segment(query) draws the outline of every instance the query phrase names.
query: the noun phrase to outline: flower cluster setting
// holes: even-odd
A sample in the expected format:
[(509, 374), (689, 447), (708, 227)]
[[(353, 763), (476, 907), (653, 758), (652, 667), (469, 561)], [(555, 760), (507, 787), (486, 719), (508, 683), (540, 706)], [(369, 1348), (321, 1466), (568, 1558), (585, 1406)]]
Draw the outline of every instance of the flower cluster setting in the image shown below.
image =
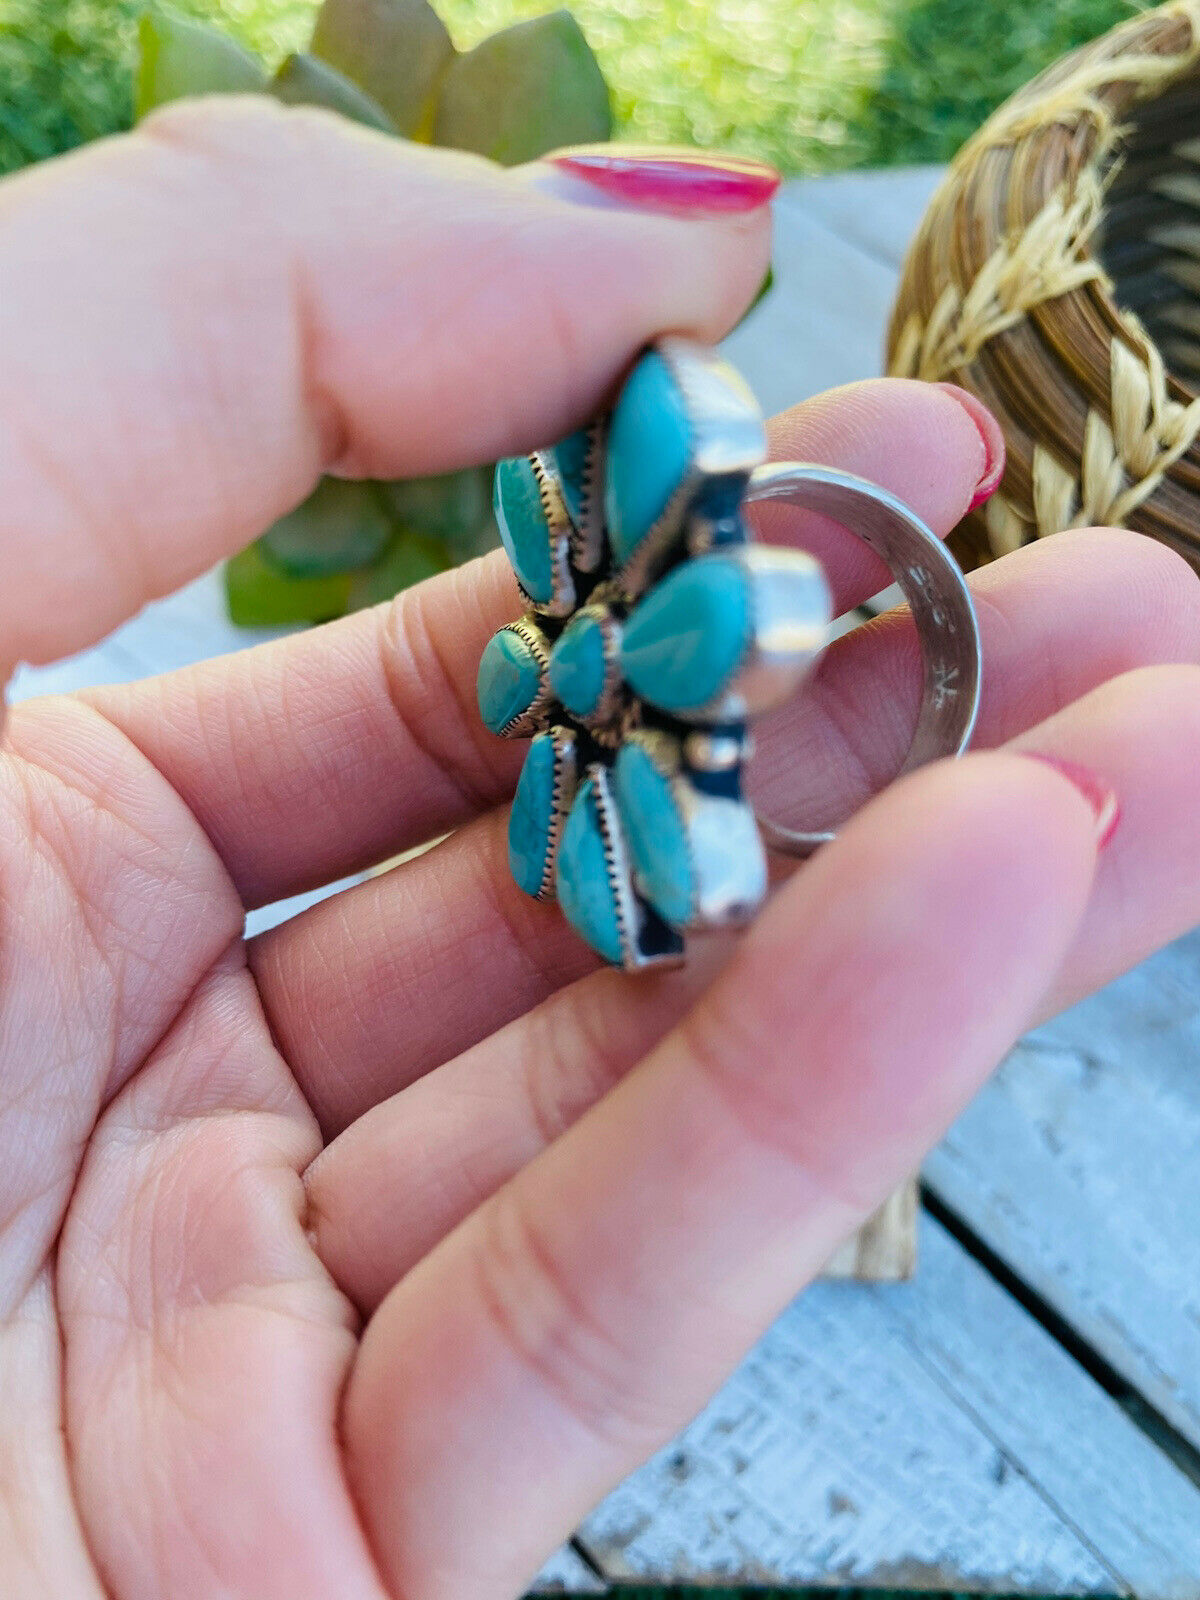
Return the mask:
[(759, 408), (739, 375), (712, 351), (677, 337), (650, 346), (633, 367), (610, 414), (551, 448), (499, 464), (494, 502), (501, 537), (530, 611), (495, 634), (480, 660), (478, 698), (483, 721), (496, 735), (532, 738), (515, 796), (509, 827), (509, 864), (518, 887), (538, 899), (557, 899), (570, 924), (604, 960), (631, 970), (682, 959), (686, 932), (745, 923), (767, 892), (767, 860), (752, 808), (743, 795), (743, 767), (749, 753), (748, 719), (785, 700), (825, 645), (830, 612), (829, 592), (819, 563), (803, 552), (753, 543), (741, 507), (752, 470), (766, 458), (765, 428)]

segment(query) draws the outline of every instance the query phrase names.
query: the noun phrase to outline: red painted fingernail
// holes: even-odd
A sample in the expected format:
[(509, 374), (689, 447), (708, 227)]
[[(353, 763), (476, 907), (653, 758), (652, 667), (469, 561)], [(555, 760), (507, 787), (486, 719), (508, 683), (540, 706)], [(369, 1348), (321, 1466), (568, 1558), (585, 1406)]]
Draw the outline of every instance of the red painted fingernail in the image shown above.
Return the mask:
[(1005, 469), (1005, 442), (999, 423), (987, 407), (974, 395), (957, 385), (950, 383), (938, 383), (937, 387), (954, 399), (968, 415), (975, 426), (984, 448), (985, 465), (968, 510), (973, 511), (989, 499), (999, 486)]
[(782, 176), (770, 165), (744, 157), (665, 146), (597, 145), (572, 147), (547, 155), (546, 161), (568, 175), (592, 186), (616, 201), (656, 211), (680, 213), (745, 213), (765, 205), (778, 189)]
[(1083, 796), (1092, 808), (1096, 819), (1096, 833), (1097, 849), (1102, 850), (1110, 841), (1120, 821), (1120, 805), (1116, 793), (1091, 770), (1071, 761), (1036, 751), (1022, 750), (1022, 754), (1052, 768), (1069, 781)]

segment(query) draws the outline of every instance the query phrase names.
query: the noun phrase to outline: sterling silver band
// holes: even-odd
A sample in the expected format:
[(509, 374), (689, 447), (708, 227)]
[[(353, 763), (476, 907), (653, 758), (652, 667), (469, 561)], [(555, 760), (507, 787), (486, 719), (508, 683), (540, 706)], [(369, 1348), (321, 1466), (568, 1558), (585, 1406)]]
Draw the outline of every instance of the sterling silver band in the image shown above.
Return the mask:
[[(888, 566), (912, 609), (924, 660), (924, 693), (915, 734), (901, 773), (907, 772), (936, 759), (961, 756), (969, 745), (978, 712), (982, 670), (981, 645), (974, 605), (961, 571), (940, 540), (902, 501), (872, 482), (832, 469), (804, 463), (783, 462), (764, 465), (753, 472), (744, 502), (779, 501), (831, 517), (876, 552)], [(833, 832), (806, 832), (790, 829), (759, 815), (759, 828), (769, 848), (802, 859), (835, 837)]]

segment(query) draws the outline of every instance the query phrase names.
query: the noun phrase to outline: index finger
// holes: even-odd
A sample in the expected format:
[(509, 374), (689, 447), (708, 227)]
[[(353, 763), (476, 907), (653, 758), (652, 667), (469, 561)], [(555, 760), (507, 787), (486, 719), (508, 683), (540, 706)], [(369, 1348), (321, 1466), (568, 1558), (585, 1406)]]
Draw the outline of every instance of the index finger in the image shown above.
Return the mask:
[(478, 158), (387, 138), (330, 116), (242, 96), (178, 104), (154, 116), (135, 133), (31, 170), (0, 185), (0, 539), (6, 579), (0, 597), (0, 668), (82, 649), (139, 608), (242, 546), (304, 498), (324, 469), (381, 478), (431, 474), (536, 447), (568, 432), (591, 411), (645, 340), (670, 328), (712, 341), (740, 315), (762, 277), (769, 247), (768, 212), (692, 218), (574, 203), (558, 178), (552, 192)]

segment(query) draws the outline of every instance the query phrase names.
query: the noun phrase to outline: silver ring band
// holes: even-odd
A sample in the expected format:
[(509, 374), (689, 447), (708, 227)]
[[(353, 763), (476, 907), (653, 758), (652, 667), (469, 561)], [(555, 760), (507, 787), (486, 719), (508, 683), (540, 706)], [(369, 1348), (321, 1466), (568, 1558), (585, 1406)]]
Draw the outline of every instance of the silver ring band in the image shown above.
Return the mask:
[[(873, 550), (887, 564), (910, 605), (920, 639), (924, 664), (923, 698), (915, 733), (901, 774), (938, 759), (963, 755), (970, 742), (978, 713), (982, 673), (981, 643), (974, 605), (960, 568), (940, 540), (901, 500), (868, 480), (818, 465), (786, 462), (761, 466), (752, 473), (744, 503), (779, 501), (831, 517)], [(835, 836), (832, 831), (807, 832), (790, 829), (759, 814), (759, 829), (768, 847), (787, 855), (804, 859)]]

